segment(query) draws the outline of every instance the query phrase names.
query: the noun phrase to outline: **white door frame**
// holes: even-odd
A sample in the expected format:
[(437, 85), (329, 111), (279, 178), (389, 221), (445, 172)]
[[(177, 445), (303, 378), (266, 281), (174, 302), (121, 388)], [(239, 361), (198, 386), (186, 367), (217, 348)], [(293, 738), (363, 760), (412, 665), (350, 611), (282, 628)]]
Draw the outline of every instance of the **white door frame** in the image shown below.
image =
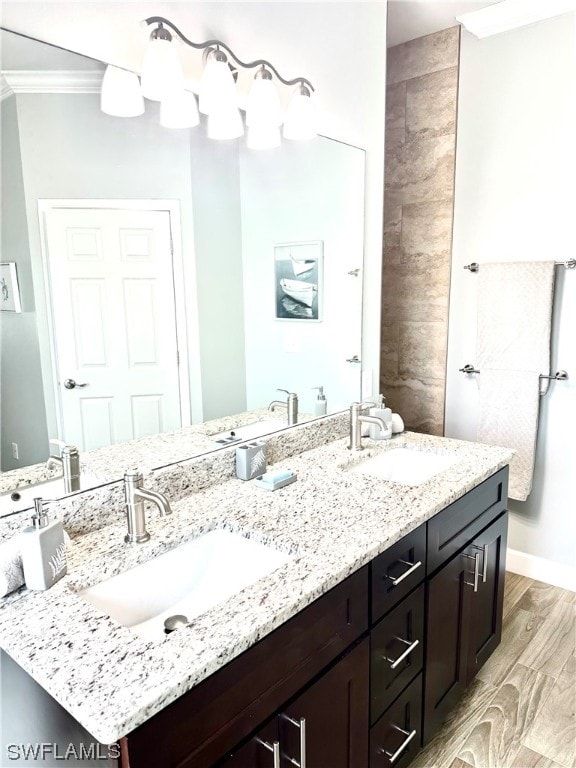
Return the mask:
[[(158, 200), (154, 199), (38, 199), (38, 209), (40, 228), (40, 243), (47, 315), (47, 322), (50, 352), (50, 371), (43, 371), (44, 387), (48, 426), (55, 421), (58, 434), (58, 438), (62, 439), (63, 431), (61, 400), (61, 391), (57, 381), (56, 343), (52, 310), (52, 300), (50, 287), (46, 216), (50, 211), (65, 209), (98, 209), (167, 212), (169, 214), (172, 251), (173, 275), (176, 321), (176, 330), (179, 354), (178, 378), (179, 382), (181, 426), (191, 425), (191, 406), (185, 294), (184, 266), (181, 234), (180, 201), (167, 199)], [(48, 403), (55, 403), (55, 413), (51, 415)]]

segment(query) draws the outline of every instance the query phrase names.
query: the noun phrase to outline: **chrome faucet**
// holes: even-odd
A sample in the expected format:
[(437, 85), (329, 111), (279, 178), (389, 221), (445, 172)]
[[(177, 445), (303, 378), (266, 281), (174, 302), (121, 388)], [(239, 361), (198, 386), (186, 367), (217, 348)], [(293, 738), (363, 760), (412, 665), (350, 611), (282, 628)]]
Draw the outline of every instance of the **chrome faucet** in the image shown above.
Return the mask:
[(284, 389), (277, 389), (277, 391), (284, 392), (288, 395), (286, 402), (275, 400), (269, 404), (269, 410), (273, 412), (277, 407), (286, 408), (287, 414), (288, 425), (294, 425), (298, 423), (298, 397), (296, 393), (292, 393)]
[(56, 456), (50, 455), (46, 463), (46, 467), (50, 469), (56, 466), (62, 467), (65, 494), (80, 490), (80, 455), (77, 447), (72, 445), (68, 445), (58, 440), (51, 440), (50, 443), (59, 446), (60, 450), (60, 456)]
[(363, 450), (361, 438), (361, 423), (377, 424), (382, 430), (387, 431), (388, 427), (384, 420), (378, 417), (360, 414), (363, 409), (369, 407), (374, 407), (374, 403), (370, 402), (361, 402), (363, 403), (353, 402), (350, 407), (350, 442), (348, 449), (354, 451), (358, 451)]
[(156, 504), (162, 517), (172, 513), (169, 502), (163, 494), (143, 488), (143, 475), (137, 470), (131, 470), (124, 473), (124, 486), (128, 531), (124, 538), (125, 543), (142, 543), (150, 540), (150, 535), (146, 529), (144, 502), (150, 501)]

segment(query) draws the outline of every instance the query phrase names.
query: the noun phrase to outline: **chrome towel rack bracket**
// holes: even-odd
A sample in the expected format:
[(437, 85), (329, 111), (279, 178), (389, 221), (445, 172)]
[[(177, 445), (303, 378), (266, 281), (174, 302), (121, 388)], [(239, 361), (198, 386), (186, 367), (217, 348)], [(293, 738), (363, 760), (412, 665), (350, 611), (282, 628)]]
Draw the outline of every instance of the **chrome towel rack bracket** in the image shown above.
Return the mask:
[[(576, 258), (563, 261), (554, 261), (554, 266), (563, 266), (567, 269), (576, 269)], [(473, 262), (467, 265), (464, 265), (464, 269), (466, 269), (474, 273), (479, 272), (480, 264), (476, 262)]]

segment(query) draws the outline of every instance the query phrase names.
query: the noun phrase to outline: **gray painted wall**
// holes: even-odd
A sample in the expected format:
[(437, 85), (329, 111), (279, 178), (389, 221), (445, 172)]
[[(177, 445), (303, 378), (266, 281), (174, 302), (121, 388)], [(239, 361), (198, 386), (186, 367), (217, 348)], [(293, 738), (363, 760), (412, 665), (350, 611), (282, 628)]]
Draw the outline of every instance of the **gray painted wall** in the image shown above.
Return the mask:
[(240, 191), (238, 152), (238, 141), (214, 141), (207, 138), (205, 129), (190, 132), (191, 185), (194, 214), (194, 238), (197, 257), (198, 323), (202, 389), (203, 421), (246, 410), (246, 393), (244, 303), (242, 291), (242, 255)]
[[(329, 411), (344, 408), (360, 397), (359, 365), (347, 363), (345, 359), (362, 353), (359, 347), (362, 297), (362, 275), (352, 278), (347, 271), (363, 266), (364, 184), (364, 151), (344, 144), (317, 140), (309, 143), (284, 142), (282, 153), (241, 151), (242, 236), (244, 259), (244, 278), (248, 407), (252, 408), (285, 396), (275, 392), (278, 387), (297, 392), (301, 412), (311, 413), (317, 394), (311, 388), (324, 385)], [(275, 319), (274, 245), (306, 241), (322, 241), (324, 265), (320, 287), (323, 301), (322, 322)]]
[[(36, 316), (32, 278), (18, 127), (18, 114), (16, 98), (12, 96), (0, 102), (1, 136), (1, 172), (3, 191), (1, 201), (1, 261), (16, 262), (22, 309), (22, 313), (0, 312), (0, 470), (4, 471), (35, 463), (46, 457), (48, 449), (48, 439), (36, 323)], [(12, 442), (18, 445), (19, 459), (13, 459)]]
[[(466, 363), (473, 362), (476, 342), (476, 289), (475, 276), (462, 268), (470, 262), (559, 259), (574, 258), (574, 179), (576, 172), (574, 81), (575, 24), (573, 12), (479, 41), (468, 33), (462, 33), (456, 177), (456, 185), (446, 410), (446, 436), (475, 440), (478, 409), (477, 382), (457, 371)], [(526, 502), (510, 502), (509, 548), (571, 567), (574, 563), (576, 481), (574, 471), (576, 452), (574, 429), (576, 422), (576, 347), (573, 336), (576, 325), (576, 272), (557, 269), (551, 370), (566, 369), (570, 377), (568, 382), (554, 382), (542, 399), (533, 490)]]

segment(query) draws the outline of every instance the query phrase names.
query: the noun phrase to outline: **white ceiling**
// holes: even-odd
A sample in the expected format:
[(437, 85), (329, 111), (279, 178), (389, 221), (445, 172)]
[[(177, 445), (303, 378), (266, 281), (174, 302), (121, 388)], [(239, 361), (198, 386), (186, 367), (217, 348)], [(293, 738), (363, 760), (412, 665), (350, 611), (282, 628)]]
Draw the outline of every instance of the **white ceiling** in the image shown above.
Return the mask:
[(501, 0), (445, 0), (441, 2), (434, 0), (388, 0), (387, 46), (391, 47), (413, 39), (457, 25), (456, 16), (483, 8), (496, 3)]
[[(216, 37), (224, 40), (235, 39), (234, 26), (239, 23), (239, 3), (215, 0), (204, 2), (167, 2), (146, 0), (95, 2), (84, 0), (37, 2), (33, 0), (4, 0), (1, 4), (1, 26), (107, 62), (131, 68), (140, 61), (149, 35), (145, 28), (137, 26), (144, 17), (154, 15), (165, 16), (183, 29), (194, 41)], [(388, 0), (388, 47), (458, 24), (455, 17), (461, 13), (480, 9), (500, 0)], [(261, 3), (263, 16), (271, 17), (274, 5), (289, 5), (275, 0)], [(330, 13), (331, 0), (317, 0), (309, 5), (327, 6), (323, 13)], [(293, 14), (297, 18), (297, 2), (292, 2)], [(384, 2), (384, 0), (352, 0), (356, 2)], [(274, 59), (274, 52), (270, 51), (269, 58)]]

